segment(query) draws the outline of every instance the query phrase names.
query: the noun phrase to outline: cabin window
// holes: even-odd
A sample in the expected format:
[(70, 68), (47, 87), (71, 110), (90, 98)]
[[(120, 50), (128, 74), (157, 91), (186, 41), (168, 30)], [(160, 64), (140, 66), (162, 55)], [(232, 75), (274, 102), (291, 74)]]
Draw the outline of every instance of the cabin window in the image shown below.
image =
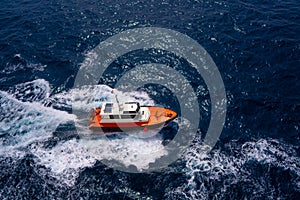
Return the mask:
[(127, 114), (135, 114), (137, 112), (135, 111), (125, 111), (122, 113)]
[(107, 103), (105, 106), (104, 113), (111, 113), (112, 112), (113, 104), (111, 103)]
[(120, 119), (119, 115), (109, 115), (109, 118), (112, 119)]
[(132, 119), (136, 117), (136, 115), (121, 115), (121, 119)]

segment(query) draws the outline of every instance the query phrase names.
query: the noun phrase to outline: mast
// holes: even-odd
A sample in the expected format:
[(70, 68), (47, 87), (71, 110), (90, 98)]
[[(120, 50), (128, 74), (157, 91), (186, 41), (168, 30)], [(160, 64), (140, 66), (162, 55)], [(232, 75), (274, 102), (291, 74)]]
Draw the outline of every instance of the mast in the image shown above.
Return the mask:
[(114, 90), (114, 89), (110, 92), (115, 95), (115, 98), (120, 112), (120, 109), (121, 111), (119, 100), (118, 100), (116, 92)]

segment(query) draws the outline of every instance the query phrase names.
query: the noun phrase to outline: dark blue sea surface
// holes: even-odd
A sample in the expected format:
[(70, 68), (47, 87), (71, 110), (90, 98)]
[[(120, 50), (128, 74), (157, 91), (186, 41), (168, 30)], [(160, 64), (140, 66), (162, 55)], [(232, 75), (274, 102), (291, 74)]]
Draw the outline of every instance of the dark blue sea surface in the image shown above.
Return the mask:
[[(2, 0), (0, 10), (0, 199), (300, 199), (300, 81), (300, 0), (251, 1), (204, 1), (200, 0), (178, 1), (96, 1), (92, 0), (14, 1)], [(147, 151), (151, 152), (164, 147), (164, 140), (156, 138), (145, 140), (121, 136), (106, 142), (96, 140), (86, 140), (78, 136), (72, 120), (71, 104), (66, 97), (74, 95), (80, 96), (87, 93), (73, 89), (76, 74), (85, 61), (91, 57), (90, 53), (99, 43), (120, 32), (142, 27), (158, 27), (170, 29), (187, 35), (203, 46), (215, 62), (224, 82), (227, 98), (227, 108), (226, 121), (221, 135), (214, 149), (208, 153), (202, 153), (202, 141), (210, 121), (210, 102), (209, 93), (203, 79), (195, 77), (186, 60), (167, 52), (154, 49), (135, 51), (122, 56), (113, 62), (107, 71), (106, 76), (99, 81), (102, 93), (100, 98), (104, 101), (111, 98), (109, 90), (114, 87), (119, 77), (125, 71), (140, 64), (156, 62), (166, 64), (176, 69), (189, 80), (198, 97), (201, 116), (198, 133), (186, 153), (179, 160), (160, 171), (133, 173), (122, 172), (106, 165), (103, 160), (124, 158), (124, 165), (134, 160), (138, 169), (145, 169), (167, 152), (155, 153), (150, 157), (139, 157), (138, 153), (131, 158), (131, 152)], [(146, 104), (158, 104), (177, 109), (179, 104), (169, 91), (157, 86), (149, 85), (129, 95), (136, 97)], [(114, 149), (122, 149), (117, 154)]]

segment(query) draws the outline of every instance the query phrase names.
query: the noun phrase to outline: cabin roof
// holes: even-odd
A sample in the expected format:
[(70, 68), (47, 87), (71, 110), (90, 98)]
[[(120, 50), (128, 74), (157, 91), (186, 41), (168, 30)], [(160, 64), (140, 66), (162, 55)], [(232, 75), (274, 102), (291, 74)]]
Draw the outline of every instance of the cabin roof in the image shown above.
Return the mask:
[(139, 112), (140, 106), (138, 102), (126, 102), (124, 103), (119, 103), (121, 104), (115, 103), (107, 103), (103, 104), (101, 111), (102, 116), (103, 115), (120, 114), (131, 114)]

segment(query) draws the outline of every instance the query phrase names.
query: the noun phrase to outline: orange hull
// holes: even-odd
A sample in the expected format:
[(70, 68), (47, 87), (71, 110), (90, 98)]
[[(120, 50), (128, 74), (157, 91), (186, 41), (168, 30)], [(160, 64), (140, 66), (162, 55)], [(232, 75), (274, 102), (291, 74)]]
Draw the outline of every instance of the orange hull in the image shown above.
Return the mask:
[(122, 122), (122, 121), (107, 123), (101, 123), (102, 118), (100, 114), (101, 110), (101, 108), (97, 108), (96, 110), (92, 111), (91, 112), (91, 118), (89, 121), (89, 127), (91, 131), (98, 132), (108, 132), (129, 130), (138, 129), (142, 129), (146, 130), (146, 128), (157, 128), (165, 125), (169, 122), (177, 117), (177, 113), (169, 109), (160, 107), (150, 106), (143, 106), (148, 108), (150, 112), (150, 116), (148, 120), (146, 121), (141, 122), (137, 121), (131, 122)]

